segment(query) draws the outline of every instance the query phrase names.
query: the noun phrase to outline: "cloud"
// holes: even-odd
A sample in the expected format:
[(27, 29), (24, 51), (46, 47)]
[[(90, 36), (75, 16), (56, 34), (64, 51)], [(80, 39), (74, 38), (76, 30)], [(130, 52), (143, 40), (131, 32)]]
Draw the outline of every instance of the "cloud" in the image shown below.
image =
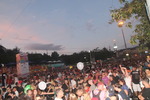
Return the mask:
[(6, 46), (10, 47), (15, 45), (16, 46), (21, 46), (22, 48), (22, 44), (32, 43), (36, 43), (39, 42), (45, 44), (43, 43), (48, 43), (50, 42), (48, 39), (48, 41), (44, 39), (43, 38), (43, 37), (37, 34), (35, 34), (37, 33), (28, 26), (18, 26), (8, 27), (10, 26), (10, 22), (4, 21), (1, 23), (0, 24), (0, 39), (2, 39)]
[(63, 50), (62, 45), (46, 44), (34, 43), (33, 44), (29, 44), (25, 46), (25, 49), (32, 50), (57, 50), (55, 51), (59, 50), (62, 50), (62, 48)]

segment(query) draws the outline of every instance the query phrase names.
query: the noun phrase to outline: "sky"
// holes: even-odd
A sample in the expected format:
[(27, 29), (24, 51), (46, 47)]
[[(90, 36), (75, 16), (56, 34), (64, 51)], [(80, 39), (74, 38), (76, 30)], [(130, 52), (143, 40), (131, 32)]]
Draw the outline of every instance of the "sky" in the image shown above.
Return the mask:
[[(110, 11), (113, 8), (119, 8), (120, 6), (119, 0), (0, 0), (0, 44), (9, 49), (15, 48), (16, 47), (20, 48), (22, 52), (45, 52), (51, 54), (51, 52), (56, 51), (60, 54), (71, 54), (75, 52), (86, 51), (92, 50), (98, 47), (100, 50), (104, 47), (113, 49), (115, 39), (119, 50), (124, 48), (124, 44), (122, 35), (121, 30), (117, 25), (117, 23), (109, 24), (108, 22), (111, 20)], [(131, 35), (133, 35), (133, 29), (129, 29), (125, 27), (123, 27), (124, 32), (127, 44), (127, 48), (133, 46), (129, 42)]]

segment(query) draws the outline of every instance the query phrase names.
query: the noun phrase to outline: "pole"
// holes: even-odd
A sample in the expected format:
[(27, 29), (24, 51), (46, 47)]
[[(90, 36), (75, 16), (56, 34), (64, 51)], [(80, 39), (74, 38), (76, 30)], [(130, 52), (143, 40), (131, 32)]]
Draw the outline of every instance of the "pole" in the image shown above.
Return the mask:
[(125, 38), (123, 28), (121, 28), (123, 37), (125, 49), (127, 49), (126, 41)]
[(90, 52), (90, 64), (91, 62), (91, 50)]

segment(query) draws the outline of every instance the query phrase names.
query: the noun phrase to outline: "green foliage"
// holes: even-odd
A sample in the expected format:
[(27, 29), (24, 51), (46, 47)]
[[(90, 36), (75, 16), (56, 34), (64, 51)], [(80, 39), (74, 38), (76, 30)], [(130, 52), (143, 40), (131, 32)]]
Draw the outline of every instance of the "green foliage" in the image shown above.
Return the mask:
[[(135, 44), (139, 43), (140, 46), (147, 46), (145, 45), (149, 43), (150, 43), (150, 23), (147, 16), (145, 5), (145, 0), (119, 0), (120, 3), (123, 4), (123, 7), (119, 8), (120, 9), (115, 9), (111, 10), (111, 16), (112, 18), (110, 23), (117, 22), (120, 20), (126, 21), (130, 21), (131, 22), (126, 23), (126, 27), (132, 28), (133, 23), (134, 24), (136, 24), (131, 21), (132, 20), (134, 20), (133, 19), (139, 22), (141, 22), (135, 26), (135, 31), (134, 29), (135, 34), (132, 36), (131, 37), (130, 42), (131, 44)], [(144, 47), (141, 47), (142, 48)]]
[(55, 61), (59, 60), (59, 54), (55, 51), (53, 52), (52, 52), (51, 56), (53, 60), (57, 60)]
[[(65, 62), (66, 65), (70, 65), (77, 64), (79, 62), (90, 62), (90, 55), (91, 57), (91, 59), (100, 60), (107, 60), (105, 59), (110, 58), (114, 56), (114, 52), (109, 50), (105, 48), (101, 49), (95, 48), (97, 49), (94, 49), (91, 51), (90, 52), (86, 51), (82, 51), (78, 53), (75, 53), (71, 55), (62, 55), (61, 58), (62, 61)], [(91, 52), (91, 55), (90, 54)]]
[(11, 50), (12, 49), (7, 49), (4, 47), (0, 45), (0, 63), (7, 64), (5, 63), (10, 63), (14, 62), (12, 63), (16, 62), (16, 54), (20, 52), (20, 49), (18, 48), (17, 47)]

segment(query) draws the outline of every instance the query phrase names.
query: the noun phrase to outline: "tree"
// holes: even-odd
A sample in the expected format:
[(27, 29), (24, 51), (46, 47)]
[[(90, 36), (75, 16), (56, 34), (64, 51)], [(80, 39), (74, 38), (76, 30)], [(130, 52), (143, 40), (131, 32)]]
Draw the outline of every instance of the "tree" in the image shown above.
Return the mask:
[(52, 52), (51, 56), (53, 60), (57, 60), (55, 61), (59, 60), (59, 54), (55, 51), (53, 52)]
[(115, 9), (111, 10), (111, 14), (112, 18), (110, 22), (110, 23), (114, 22), (118, 22), (119, 20), (128, 21), (129, 21), (126, 25), (126, 27), (132, 28), (132, 25), (136, 23), (134, 23), (130, 20), (132, 19), (136, 20), (141, 23), (137, 24), (136, 25), (134, 31), (136, 34), (132, 36), (131, 35), (130, 43), (133, 44), (137, 44), (139, 41), (139, 44), (140, 48), (147, 47), (148, 44), (150, 44), (150, 24), (146, 11), (145, 5), (146, 1), (144, 0), (119, 0), (120, 2), (120, 3), (124, 6), (118, 9)]
[(0, 63), (6, 64), (9, 63), (15, 63), (16, 61), (16, 54), (20, 52), (20, 49), (17, 47), (11, 50), (12, 49), (7, 49), (4, 47), (0, 45)]

